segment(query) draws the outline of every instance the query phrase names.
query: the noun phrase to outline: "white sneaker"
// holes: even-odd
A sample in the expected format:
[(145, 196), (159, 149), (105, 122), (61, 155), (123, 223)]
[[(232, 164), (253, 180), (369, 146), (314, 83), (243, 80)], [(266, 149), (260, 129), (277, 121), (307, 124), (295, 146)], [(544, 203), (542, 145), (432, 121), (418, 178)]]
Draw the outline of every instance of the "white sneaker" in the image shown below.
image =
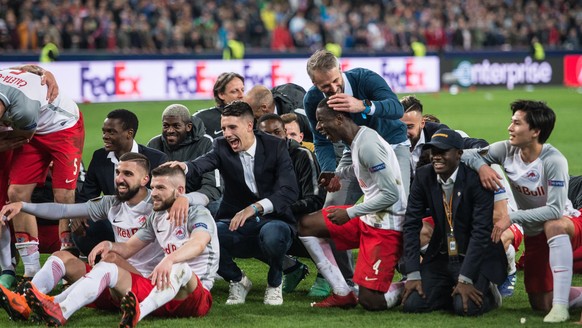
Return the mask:
[(551, 309), (549, 313), (545, 316), (543, 322), (548, 323), (558, 323), (568, 321), (569, 317), (568, 305), (564, 304), (554, 304)]
[(252, 286), (252, 282), (244, 274), (240, 282), (235, 282), (231, 281), (229, 285), (229, 296), (226, 302), (226, 305), (244, 304), (247, 294), (251, 290)]
[(388, 292), (384, 295), (386, 302), (388, 310), (389, 309), (401, 303), (403, 291), (404, 291), (404, 282), (395, 282), (390, 285)]
[(277, 287), (272, 287), (268, 285), (265, 291), (264, 300), (264, 304), (267, 305), (282, 305), (283, 303), (282, 286), (282, 284)]
[(492, 294), (494, 302), (493, 308), (491, 309), (496, 309), (501, 308), (502, 304), (502, 296), (496, 284), (495, 284), (491, 282), (490, 281), (489, 288)]

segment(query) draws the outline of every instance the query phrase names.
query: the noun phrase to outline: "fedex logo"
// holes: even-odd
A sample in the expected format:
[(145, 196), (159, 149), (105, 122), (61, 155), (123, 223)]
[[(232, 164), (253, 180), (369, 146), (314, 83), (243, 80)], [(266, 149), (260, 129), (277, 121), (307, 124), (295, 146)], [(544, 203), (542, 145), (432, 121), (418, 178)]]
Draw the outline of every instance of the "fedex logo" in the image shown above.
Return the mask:
[(184, 94), (190, 95), (194, 95), (198, 89), (197, 84), (197, 74), (192, 71), (190, 75), (186, 71), (186, 75), (182, 74), (179, 70), (176, 70), (172, 64), (167, 64), (166, 69), (166, 94), (176, 94), (180, 96)]
[(285, 74), (279, 61), (273, 61), (270, 66), (270, 71), (264, 65), (252, 65), (252, 62), (246, 61), (243, 66), (243, 71), (242, 75), (245, 80), (245, 84), (250, 86), (261, 85), (272, 88), (278, 85), (284, 84), (292, 82), (294, 78), (294, 74)]
[(396, 90), (411, 89), (421, 88), (425, 86), (425, 80), (424, 71), (415, 65), (414, 58), (407, 58), (399, 65), (390, 65), (386, 60), (382, 62), (380, 75), (385, 79), (390, 86)]
[(96, 72), (98, 70), (92, 70), (90, 66), (85, 66), (81, 67), (81, 95), (83, 99), (92, 98), (97, 98), (105, 96), (109, 97), (116, 96), (126, 97), (127, 96), (137, 96), (141, 95), (139, 83), (142, 77), (138, 76), (133, 76), (127, 73), (125, 63), (116, 63), (110, 75), (103, 75)]

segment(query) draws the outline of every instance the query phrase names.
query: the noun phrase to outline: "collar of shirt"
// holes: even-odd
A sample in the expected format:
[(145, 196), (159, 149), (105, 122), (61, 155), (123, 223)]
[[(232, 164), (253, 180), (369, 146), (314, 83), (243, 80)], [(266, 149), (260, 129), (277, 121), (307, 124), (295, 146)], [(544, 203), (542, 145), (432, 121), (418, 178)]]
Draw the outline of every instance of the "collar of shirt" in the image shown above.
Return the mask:
[[(115, 166), (119, 163), (119, 159), (118, 159), (113, 151), (110, 151), (107, 156)], [(138, 145), (136, 141), (134, 139), (133, 141), (132, 147), (130, 151), (131, 152), (133, 152), (138, 153), (139, 151)]]
[(353, 90), (345, 73), (341, 72), (344, 84), (344, 93), (350, 96), (353, 96)]
[(437, 173), (437, 180), (439, 183), (440, 184), (444, 186), (452, 185), (455, 183), (459, 168), (457, 167), (456, 169), (447, 180), (446, 182), (442, 180), (442, 178)]

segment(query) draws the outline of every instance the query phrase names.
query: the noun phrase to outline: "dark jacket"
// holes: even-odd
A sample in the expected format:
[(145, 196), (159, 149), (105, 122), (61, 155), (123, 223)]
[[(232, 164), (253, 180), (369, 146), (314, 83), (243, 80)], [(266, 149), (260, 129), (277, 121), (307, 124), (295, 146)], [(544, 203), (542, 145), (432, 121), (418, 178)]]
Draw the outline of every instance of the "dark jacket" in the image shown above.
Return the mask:
[(301, 145), (293, 139), (287, 139), (287, 143), (290, 155), (293, 165), (299, 189), (299, 195), (298, 200), (291, 205), (292, 212), (298, 220), (303, 216), (321, 209), (325, 199), (325, 189), (319, 187), (318, 182), (320, 171), (319, 165), (315, 157), (311, 151)]
[[(110, 159), (107, 157), (109, 152), (102, 148), (95, 151), (89, 165), (83, 186), (80, 193), (76, 194), (76, 202), (84, 202), (88, 200), (100, 196), (103, 192), (103, 195), (112, 195), (116, 194), (116, 190), (114, 182), (114, 166)], [(142, 145), (138, 145), (138, 152), (145, 155), (150, 160), (150, 169), (156, 168), (157, 166), (168, 161), (167, 155), (162, 152)]]
[(188, 175), (200, 175), (215, 169), (219, 170), (224, 182), (224, 195), (216, 216), (216, 220), (229, 220), (238, 212), (251, 204), (267, 197), (272, 203), (274, 207), (273, 213), (263, 215), (264, 219), (282, 220), (289, 224), (295, 231), (296, 220), (291, 211), (290, 205), (296, 201), (299, 193), (293, 167), (285, 141), (279, 138), (256, 131), (255, 135), (257, 142), (254, 165), (254, 175), (258, 190), (258, 196), (252, 193), (245, 183), (243, 167), (238, 153), (234, 152), (224, 137), (220, 137), (214, 140), (212, 151), (188, 163)]
[(197, 112), (192, 115), (193, 118), (196, 117), (200, 119), (203, 123), (205, 128), (206, 134), (208, 134), (211, 138), (215, 139), (224, 135), (221, 129), (221, 118), (223, 107), (211, 107), (213, 108), (204, 109)]
[[(453, 191), (453, 217), (454, 233), (459, 253), (462, 259), (460, 274), (474, 280), (482, 273), (486, 278), (495, 283), (500, 284), (505, 280), (507, 271), (507, 262), (502, 243), (494, 244), (491, 240), (494, 194), (482, 187), (477, 173), (469, 168), (464, 163), (460, 163), (458, 172)], [(437, 256), (441, 252), (446, 252), (448, 225), (445, 214), (443, 203), (441, 186), (437, 181), (437, 176), (430, 164), (418, 169), (411, 188), (403, 229), (404, 233), (404, 262), (406, 274), (416, 271), (420, 271), (420, 233), (422, 226), (422, 220), (426, 215), (426, 209), (429, 208), (434, 221), (434, 230), (422, 263), (425, 264), (443, 256)]]
[[(169, 147), (166, 140), (161, 134), (153, 138), (148, 142), (147, 146), (161, 151), (165, 153), (170, 161), (188, 161), (193, 160), (203, 155), (212, 149), (212, 138), (205, 133), (205, 128), (203, 122), (199, 118), (192, 116), (192, 129), (180, 145), (173, 149)], [(206, 173), (201, 177), (187, 179), (186, 188), (186, 192), (190, 192), (197, 191), (207, 196), (210, 201), (217, 200), (222, 193), (219, 174), (215, 171)]]

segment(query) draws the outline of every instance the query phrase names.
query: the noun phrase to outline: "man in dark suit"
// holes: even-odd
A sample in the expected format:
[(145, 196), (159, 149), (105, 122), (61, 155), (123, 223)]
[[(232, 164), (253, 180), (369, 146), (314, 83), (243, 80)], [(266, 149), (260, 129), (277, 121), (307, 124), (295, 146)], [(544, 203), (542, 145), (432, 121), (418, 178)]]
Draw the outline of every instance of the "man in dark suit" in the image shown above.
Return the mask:
[[(431, 164), (418, 169), (412, 185), (404, 222), (404, 273), (408, 276), (403, 297), (404, 312), (427, 312), (440, 309), (452, 310), (458, 315), (479, 315), (501, 306), (501, 296), (494, 284), (502, 284), (507, 274), (507, 262), (501, 242), (495, 244), (491, 241), (494, 194), (481, 186), (478, 174), (460, 162), (463, 144), (462, 137), (456, 132), (449, 129), (441, 129), (434, 133), (430, 142), (426, 144), (430, 149)], [(431, 240), (421, 263), (420, 242), (419, 232), (428, 207), (435, 223)]]
[[(83, 202), (101, 195), (115, 195), (116, 191), (115, 181), (115, 171), (120, 156), (131, 151), (143, 154), (149, 159), (152, 169), (169, 160), (167, 155), (157, 150), (139, 144), (134, 140), (139, 124), (137, 116), (131, 111), (124, 109), (116, 109), (109, 113), (103, 124), (102, 133), (104, 147), (95, 151), (88, 168), (83, 187), (77, 197), (76, 202)], [(85, 220), (73, 220), (71, 224), (74, 232), (73, 240), (80, 251), (87, 256), (94, 246), (104, 240), (115, 241), (111, 225), (107, 220), (94, 222)]]
[(253, 132), (254, 119), (252, 109), (247, 103), (236, 101), (225, 106), (222, 113), (221, 124), (224, 136), (214, 140), (213, 149), (206, 154), (186, 164), (181, 162), (173, 162), (169, 165), (180, 165), (190, 175), (198, 176), (215, 169), (219, 169), (224, 181), (224, 190), (223, 199), (216, 215), (218, 234), (220, 242), (220, 261), (218, 273), (226, 280), (230, 282), (230, 291), (226, 304), (242, 304), (252, 286), (251, 282), (234, 262), (232, 257), (243, 258), (257, 258), (269, 264), (268, 283), (265, 294), (264, 303), (268, 305), (279, 305), (283, 303), (282, 290), (282, 271), (283, 259), (293, 240), (296, 230), (296, 220), (291, 210), (291, 206), (298, 198), (298, 188), (293, 167), (285, 141), (275, 137), (258, 132)]

